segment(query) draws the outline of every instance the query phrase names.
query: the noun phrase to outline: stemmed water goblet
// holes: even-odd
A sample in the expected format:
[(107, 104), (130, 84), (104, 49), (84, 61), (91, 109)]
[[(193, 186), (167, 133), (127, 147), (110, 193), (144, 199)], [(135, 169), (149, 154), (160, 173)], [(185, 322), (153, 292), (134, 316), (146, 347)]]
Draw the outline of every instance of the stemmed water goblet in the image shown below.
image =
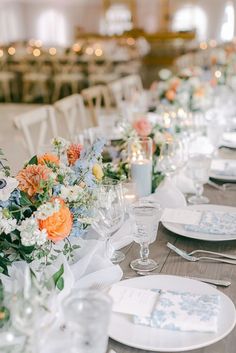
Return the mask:
[(134, 241), (140, 245), (140, 258), (133, 260), (130, 264), (131, 268), (136, 271), (153, 271), (158, 267), (158, 263), (154, 260), (149, 258), (149, 244), (153, 243), (156, 239), (158, 227), (162, 212), (162, 210), (158, 203), (141, 200), (140, 201), (130, 206), (130, 215), (133, 222), (133, 235)]
[(113, 263), (118, 263), (124, 260), (125, 256), (121, 251), (114, 251), (110, 243), (111, 238), (114, 233), (119, 230), (124, 221), (125, 211), (125, 207), (122, 189), (122, 184), (115, 180), (107, 180), (97, 188), (95, 205), (94, 206), (94, 213), (92, 226), (101, 236), (105, 238), (106, 244), (106, 253), (107, 255)]
[(209, 177), (209, 173), (211, 162), (211, 157), (210, 155), (198, 154), (190, 154), (188, 163), (187, 168), (187, 175), (193, 180), (195, 187), (196, 191), (196, 195), (192, 196), (188, 199), (188, 202), (192, 204), (201, 204), (208, 203), (209, 199), (206, 197), (202, 195), (203, 191), (203, 185), (208, 182)]

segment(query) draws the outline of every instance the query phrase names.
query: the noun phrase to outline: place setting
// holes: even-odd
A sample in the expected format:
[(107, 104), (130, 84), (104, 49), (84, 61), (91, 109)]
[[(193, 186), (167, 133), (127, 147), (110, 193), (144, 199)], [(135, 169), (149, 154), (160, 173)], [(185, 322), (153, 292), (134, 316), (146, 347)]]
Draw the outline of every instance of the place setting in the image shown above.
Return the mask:
[(57, 5), (52, 1), (3, 1), (0, 5), (0, 160), (0, 352), (5, 353), (97, 353), (165, 352), (235, 353), (236, 335), (235, 283), (236, 267), (236, 124), (236, 76), (235, 1), (219, 0), (213, 10), (212, 1), (128, 0), (60, 1)]

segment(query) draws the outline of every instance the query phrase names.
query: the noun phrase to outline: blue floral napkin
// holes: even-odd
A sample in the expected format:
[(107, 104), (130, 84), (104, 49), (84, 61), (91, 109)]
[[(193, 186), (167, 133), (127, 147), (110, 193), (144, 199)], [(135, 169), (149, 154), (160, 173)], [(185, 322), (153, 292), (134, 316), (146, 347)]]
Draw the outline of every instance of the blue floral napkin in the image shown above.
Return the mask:
[(186, 225), (184, 226), (186, 230), (196, 232), (206, 233), (211, 234), (220, 234), (229, 235), (236, 234), (236, 212), (234, 213), (228, 213), (208, 211), (203, 211), (201, 219), (199, 225)]
[(134, 316), (133, 320), (135, 324), (143, 325), (161, 329), (180, 331), (211, 332), (217, 332), (218, 317), (220, 308), (220, 297), (214, 294), (210, 295), (193, 294), (189, 292), (180, 292), (161, 290), (157, 290), (159, 294), (156, 305), (152, 313), (151, 317), (140, 317)]

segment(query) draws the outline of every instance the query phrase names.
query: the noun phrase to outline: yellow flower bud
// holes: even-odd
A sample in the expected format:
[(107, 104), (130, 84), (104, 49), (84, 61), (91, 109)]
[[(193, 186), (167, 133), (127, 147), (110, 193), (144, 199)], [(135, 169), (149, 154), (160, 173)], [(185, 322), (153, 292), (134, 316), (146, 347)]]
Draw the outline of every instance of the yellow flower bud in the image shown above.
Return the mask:
[(97, 163), (93, 166), (92, 171), (93, 174), (97, 180), (101, 180), (102, 179), (104, 174), (102, 168), (102, 167), (98, 164)]

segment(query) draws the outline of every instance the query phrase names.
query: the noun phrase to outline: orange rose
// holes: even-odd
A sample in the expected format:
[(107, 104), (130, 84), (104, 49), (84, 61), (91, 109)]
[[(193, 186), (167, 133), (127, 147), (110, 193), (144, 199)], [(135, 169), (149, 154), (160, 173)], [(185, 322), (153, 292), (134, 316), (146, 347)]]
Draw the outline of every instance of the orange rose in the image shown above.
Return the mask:
[(67, 150), (67, 156), (68, 162), (70, 166), (73, 166), (80, 157), (81, 151), (83, 147), (81, 144), (71, 144)]
[(176, 94), (174, 90), (168, 90), (165, 95), (166, 98), (170, 101), (174, 101)]
[(59, 164), (59, 159), (56, 155), (48, 153), (46, 153), (43, 155), (38, 157), (38, 164), (44, 165), (44, 164), (48, 165), (46, 164), (54, 164), (58, 166)]
[(180, 80), (177, 78), (173, 79), (171, 82), (170, 89), (176, 92), (176, 91), (180, 84)]
[(24, 192), (25, 192), (30, 196), (43, 192), (43, 183), (49, 181), (51, 174), (52, 176), (52, 171), (45, 165), (28, 165), (28, 166), (20, 171), (16, 177), (19, 183), (19, 189)]
[(53, 215), (44, 220), (39, 220), (39, 226), (40, 230), (46, 229), (46, 230), (48, 234), (48, 239), (52, 240), (54, 242), (60, 241), (69, 236), (70, 233), (72, 228), (73, 220), (71, 212), (62, 199), (58, 198), (57, 198), (60, 202), (61, 207), (59, 211), (54, 213)]

